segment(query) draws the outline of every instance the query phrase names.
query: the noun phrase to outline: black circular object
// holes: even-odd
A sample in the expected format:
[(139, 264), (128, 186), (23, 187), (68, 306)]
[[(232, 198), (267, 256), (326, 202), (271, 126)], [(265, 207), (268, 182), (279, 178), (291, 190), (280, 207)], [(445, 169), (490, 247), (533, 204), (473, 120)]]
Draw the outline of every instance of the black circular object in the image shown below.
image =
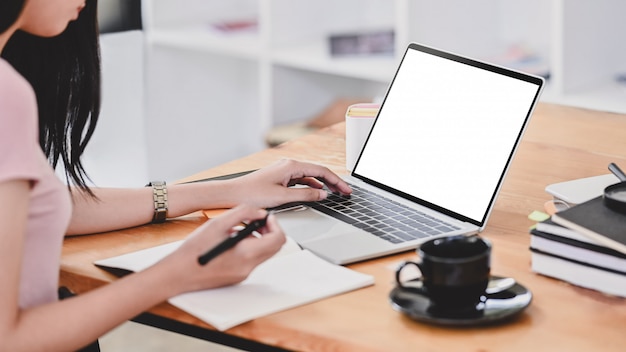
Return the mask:
[[(393, 309), (403, 313), (414, 320), (425, 323), (448, 326), (462, 326), (489, 325), (509, 321), (516, 317), (529, 306), (532, 300), (532, 293), (525, 287), (517, 282), (515, 285), (503, 291), (493, 294), (485, 294), (478, 304), (460, 309), (451, 310), (438, 308), (420, 285), (410, 286), (397, 286), (389, 293), (389, 299)], [(497, 276), (492, 276), (492, 279), (502, 279)]]
[(610, 209), (620, 213), (626, 214), (626, 180), (606, 187), (604, 191), (603, 200), (604, 204)]

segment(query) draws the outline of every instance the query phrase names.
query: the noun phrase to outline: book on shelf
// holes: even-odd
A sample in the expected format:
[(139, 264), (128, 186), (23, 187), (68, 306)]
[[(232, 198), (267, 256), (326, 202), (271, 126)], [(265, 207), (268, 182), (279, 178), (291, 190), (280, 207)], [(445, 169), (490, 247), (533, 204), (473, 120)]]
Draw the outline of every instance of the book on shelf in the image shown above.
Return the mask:
[(395, 33), (393, 29), (386, 29), (382, 30), (377, 30), (342, 33), (333, 33), (328, 36), (328, 41), (331, 57), (384, 55), (386, 56), (393, 55), (395, 48)]
[(612, 210), (605, 205), (602, 196), (599, 196), (556, 213), (552, 217), (553, 222), (573, 230), (596, 241), (604, 246), (626, 254), (626, 215)]
[[(326, 261), (307, 250), (303, 250), (291, 238), (278, 253), (254, 269), (247, 279), (236, 285), (187, 293), (170, 298), (168, 302), (222, 331), (257, 318), (374, 284), (374, 277)], [(96, 265), (116, 273), (141, 271), (152, 265), (178, 248), (183, 240), (170, 243), (106, 259), (95, 261)]]

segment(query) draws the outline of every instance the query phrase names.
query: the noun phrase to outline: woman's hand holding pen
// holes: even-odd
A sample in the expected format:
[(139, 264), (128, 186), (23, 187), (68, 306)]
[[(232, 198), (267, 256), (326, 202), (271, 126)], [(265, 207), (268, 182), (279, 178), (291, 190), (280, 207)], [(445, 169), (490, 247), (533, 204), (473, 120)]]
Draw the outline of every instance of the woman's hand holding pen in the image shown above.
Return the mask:
[(278, 252), (285, 242), (285, 236), (274, 217), (270, 215), (265, 225), (256, 231), (263, 235), (259, 237), (250, 236), (209, 261), (205, 266), (198, 263), (198, 258), (236, 232), (235, 227), (240, 224), (263, 218), (267, 215), (267, 211), (246, 205), (242, 205), (232, 209), (208, 221), (195, 230), (176, 251), (158, 263), (154, 267), (161, 266), (158, 270), (162, 270), (166, 276), (164, 284), (169, 288), (174, 290), (173, 295), (191, 291), (213, 288), (235, 284), (245, 280), (255, 267)]
[[(235, 186), (233, 190), (233, 197), (240, 197), (239, 203), (247, 203), (262, 207), (273, 207), (292, 202), (317, 201), (326, 198), (328, 192), (323, 189), (324, 185), (331, 191), (343, 194), (350, 194), (352, 190), (339, 176), (325, 167), (315, 164), (286, 159), (277, 162), (247, 175), (231, 180)], [(289, 188), (295, 185), (309, 186)]]

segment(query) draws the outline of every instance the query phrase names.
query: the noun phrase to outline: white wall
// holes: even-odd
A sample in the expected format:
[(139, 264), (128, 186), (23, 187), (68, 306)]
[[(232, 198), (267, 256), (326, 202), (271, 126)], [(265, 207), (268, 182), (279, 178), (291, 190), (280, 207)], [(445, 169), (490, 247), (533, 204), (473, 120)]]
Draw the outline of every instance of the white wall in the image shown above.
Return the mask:
[(105, 187), (129, 187), (142, 186), (149, 182), (148, 175), (147, 150), (145, 134), (144, 99), (144, 40), (142, 31), (129, 31), (101, 35), (102, 77), (102, 106), (100, 118), (92, 139), (88, 145), (83, 158), (83, 163), (88, 174), (96, 186)]

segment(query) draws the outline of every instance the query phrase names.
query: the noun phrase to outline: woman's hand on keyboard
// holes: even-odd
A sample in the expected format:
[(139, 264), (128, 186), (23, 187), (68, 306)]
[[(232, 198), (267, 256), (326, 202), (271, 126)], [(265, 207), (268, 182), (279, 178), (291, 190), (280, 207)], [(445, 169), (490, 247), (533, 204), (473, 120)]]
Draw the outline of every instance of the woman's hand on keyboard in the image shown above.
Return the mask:
[(324, 166), (292, 160), (285, 159), (246, 175), (228, 181), (232, 187), (230, 195), (234, 197), (236, 204), (246, 203), (261, 207), (275, 207), (286, 203), (319, 201), (328, 197), (324, 186), (332, 192), (348, 195), (352, 192), (350, 186), (337, 175)]

